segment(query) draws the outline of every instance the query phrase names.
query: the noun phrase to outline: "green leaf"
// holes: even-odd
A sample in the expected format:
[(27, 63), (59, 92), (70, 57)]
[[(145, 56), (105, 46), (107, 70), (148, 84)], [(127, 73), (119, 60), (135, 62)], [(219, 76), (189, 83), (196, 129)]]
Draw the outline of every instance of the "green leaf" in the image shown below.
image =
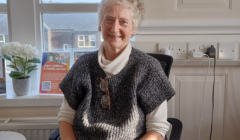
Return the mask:
[(6, 55), (4, 55), (4, 58), (10, 61), (11, 61), (11, 57), (10, 57)]
[(10, 71), (12, 72), (9, 74), (10, 77), (16, 79), (20, 77), (22, 74), (23, 76), (23, 73), (14, 71)]
[(14, 65), (6, 65), (14, 69), (16, 69), (18, 68)]
[(15, 56), (22, 62), (23, 62), (23, 58), (18, 56)]
[(10, 77), (14, 79), (18, 79), (20, 76), (13, 75), (9, 74)]
[(22, 69), (24, 69), (24, 62), (20, 60), (16, 60), (16, 62), (20, 62)]
[(17, 71), (11, 71), (10, 75), (11, 74), (16, 75), (22, 75), (25, 74)]
[(27, 64), (28, 63), (41, 63), (41, 62), (38, 58), (35, 58), (28, 60)]
[(37, 70), (37, 68), (29, 70), (28, 69), (28, 73), (27, 73), (28, 75), (31, 71), (36, 70)]
[(31, 66), (26, 69), (27, 71), (28, 69), (28, 75), (31, 71), (36, 70), (37, 70), (36, 66), (37, 68), (37, 65), (33, 65), (35, 66)]
[(37, 66), (38, 65), (35, 65), (31, 66), (25, 69), (28, 70), (35, 69)]

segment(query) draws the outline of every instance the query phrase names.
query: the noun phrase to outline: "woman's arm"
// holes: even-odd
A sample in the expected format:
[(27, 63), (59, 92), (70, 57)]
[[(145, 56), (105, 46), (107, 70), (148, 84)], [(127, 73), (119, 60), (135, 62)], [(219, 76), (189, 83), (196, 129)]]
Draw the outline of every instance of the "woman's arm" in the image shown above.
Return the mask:
[(77, 140), (77, 139), (73, 131), (72, 124), (68, 123), (70, 122), (61, 121), (59, 124), (60, 134), (61, 140)]
[(163, 136), (157, 132), (151, 131), (153, 132), (148, 132), (139, 140), (164, 140)]
[[(153, 111), (146, 116), (146, 125), (147, 131), (146, 135), (141, 139), (144, 140), (163, 140), (170, 126), (170, 125), (167, 121), (167, 102), (166, 100)], [(160, 138), (159, 136), (160, 134)]]
[(167, 107), (167, 100), (166, 100), (153, 111), (146, 116), (146, 126), (147, 132), (154, 131), (160, 133), (164, 138), (169, 129), (170, 125), (170, 124), (167, 120), (167, 113), (168, 115), (167, 110), (168, 110)]
[(63, 121), (68, 122), (71, 124), (73, 124), (74, 119), (76, 111), (69, 106), (68, 102), (67, 102), (65, 97), (63, 97), (63, 101), (60, 109), (58, 113), (58, 120), (59, 122)]
[(74, 134), (73, 130), (72, 125), (76, 111), (71, 108), (68, 104), (64, 96), (63, 101), (63, 102), (61, 106), (60, 110), (58, 114), (59, 124), (60, 134), (61, 140), (76, 140), (75, 134)]

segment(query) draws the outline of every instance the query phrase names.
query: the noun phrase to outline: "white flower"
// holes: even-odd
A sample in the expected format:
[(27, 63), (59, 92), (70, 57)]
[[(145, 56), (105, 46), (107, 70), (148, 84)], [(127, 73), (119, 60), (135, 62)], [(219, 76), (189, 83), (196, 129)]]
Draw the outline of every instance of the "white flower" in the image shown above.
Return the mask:
[[(23, 73), (27, 74), (27, 72), (26, 68), (32, 65), (31, 63), (27, 63), (28, 60), (35, 58), (39, 58), (39, 52), (37, 48), (36, 47), (29, 44), (21, 44), (18, 42), (9, 42), (11, 43), (4, 44), (4, 45), (0, 47), (0, 51), (2, 58), (5, 55), (11, 58), (12, 65), (13, 65), (17, 68), (19, 72)], [(20, 59), (16, 58), (18, 57), (22, 57)], [(25, 72), (24, 70), (25, 68)], [(23, 65), (24, 64), (26, 65)]]
[(9, 42), (11, 43), (4, 44), (1, 48), (1, 56), (4, 57), (2, 56), (6, 55), (10, 57), (15, 56), (23, 56), (27, 57), (27, 59), (39, 58), (39, 52), (36, 47), (31, 45), (25, 44), (23, 45), (18, 42)]

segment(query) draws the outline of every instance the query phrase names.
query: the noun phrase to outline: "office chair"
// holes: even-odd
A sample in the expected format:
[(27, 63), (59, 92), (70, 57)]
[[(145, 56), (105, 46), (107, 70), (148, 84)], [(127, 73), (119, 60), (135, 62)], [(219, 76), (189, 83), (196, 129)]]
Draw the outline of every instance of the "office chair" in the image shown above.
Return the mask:
[[(160, 54), (147, 54), (153, 57), (159, 61), (161, 65), (163, 70), (168, 78), (169, 78), (170, 71), (173, 61), (173, 60), (172, 56)], [(168, 118), (167, 120), (170, 124), (171, 122), (172, 128), (169, 140), (180, 140), (181, 136), (182, 129), (182, 125), (181, 121), (175, 118)], [(50, 136), (49, 140), (58, 140), (59, 136), (59, 128)], [(167, 138), (164, 139), (167, 140)]]
[[(161, 65), (163, 70), (168, 78), (169, 78), (170, 71), (173, 61), (173, 60), (172, 56), (161, 54), (148, 54), (153, 57), (159, 61)], [(179, 120), (175, 118), (168, 118), (167, 120), (170, 124), (171, 122), (172, 128), (169, 140), (180, 140), (181, 136), (182, 128), (182, 122)], [(167, 138), (164, 139), (167, 140)]]

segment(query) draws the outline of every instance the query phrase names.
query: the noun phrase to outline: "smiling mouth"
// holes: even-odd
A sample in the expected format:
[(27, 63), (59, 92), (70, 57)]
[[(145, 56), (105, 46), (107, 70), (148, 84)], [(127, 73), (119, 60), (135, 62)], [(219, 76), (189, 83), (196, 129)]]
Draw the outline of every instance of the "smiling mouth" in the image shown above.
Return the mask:
[(110, 37), (114, 39), (117, 38), (122, 38), (122, 36), (114, 35), (107, 35)]

